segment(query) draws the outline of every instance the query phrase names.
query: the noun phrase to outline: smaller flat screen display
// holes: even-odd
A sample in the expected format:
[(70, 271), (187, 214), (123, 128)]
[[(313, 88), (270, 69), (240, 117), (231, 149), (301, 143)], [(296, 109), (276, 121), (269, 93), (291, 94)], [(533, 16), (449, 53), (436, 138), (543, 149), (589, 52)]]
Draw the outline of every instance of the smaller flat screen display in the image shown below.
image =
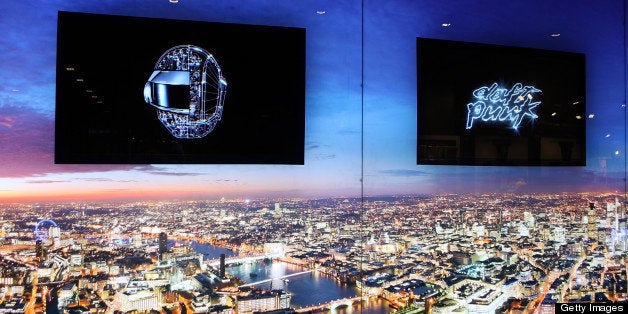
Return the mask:
[(192, 163), (207, 164), (304, 164), (305, 67), (305, 28), (296, 28), (217, 23), (66, 12), (58, 12), (55, 163), (172, 164)]
[(417, 38), (417, 91), (417, 163), (435, 165), (509, 166), (586, 166), (586, 149), (585, 58), (584, 54), (517, 47)]

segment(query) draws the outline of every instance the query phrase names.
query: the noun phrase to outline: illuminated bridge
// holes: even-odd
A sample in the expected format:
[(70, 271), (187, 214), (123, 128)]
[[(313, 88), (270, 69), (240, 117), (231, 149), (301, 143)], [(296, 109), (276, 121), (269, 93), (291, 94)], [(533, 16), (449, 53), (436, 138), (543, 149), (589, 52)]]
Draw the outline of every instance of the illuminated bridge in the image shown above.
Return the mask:
[(66, 284), (70, 282), (66, 281), (55, 281), (53, 282), (47, 282), (37, 283), (34, 285), (39, 286), (61, 286)]
[(249, 283), (242, 285), (238, 286), (241, 287), (251, 286), (255, 285), (273, 281), (273, 280), (278, 279), (283, 279), (295, 276), (306, 274), (308, 274), (312, 272), (312, 270), (308, 270), (306, 271), (300, 272), (273, 278), (263, 280), (255, 282)]
[(297, 313), (304, 313), (321, 310), (328, 310), (332, 311), (341, 306), (345, 306), (350, 307), (357, 303), (361, 303), (362, 297), (360, 296), (355, 296), (351, 298), (344, 298), (327, 302), (322, 304), (314, 305), (297, 309), (296, 310)]
[[(225, 260), (225, 265), (234, 264), (249, 263), (258, 261), (258, 260), (278, 258), (279, 257), (283, 257), (283, 254), (275, 253), (266, 254), (257, 256), (242, 256), (227, 258)], [(220, 259), (214, 259), (209, 261), (208, 259), (207, 264), (214, 267), (218, 267), (220, 264)]]

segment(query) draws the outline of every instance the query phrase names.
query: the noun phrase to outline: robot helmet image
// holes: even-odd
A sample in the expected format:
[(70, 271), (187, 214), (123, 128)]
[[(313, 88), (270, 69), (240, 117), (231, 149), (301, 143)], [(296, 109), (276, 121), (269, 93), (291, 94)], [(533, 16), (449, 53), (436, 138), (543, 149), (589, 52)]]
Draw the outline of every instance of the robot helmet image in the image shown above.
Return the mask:
[(181, 45), (170, 48), (162, 54), (156, 63), (153, 71), (144, 87), (144, 98), (146, 102), (157, 109), (157, 115), (159, 120), (174, 137), (184, 139), (196, 139), (205, 137), (212, 132), (222, 117), (223, 107), (227, 84), (220, 67), (212, 54), (199, 47), (191, 45)]

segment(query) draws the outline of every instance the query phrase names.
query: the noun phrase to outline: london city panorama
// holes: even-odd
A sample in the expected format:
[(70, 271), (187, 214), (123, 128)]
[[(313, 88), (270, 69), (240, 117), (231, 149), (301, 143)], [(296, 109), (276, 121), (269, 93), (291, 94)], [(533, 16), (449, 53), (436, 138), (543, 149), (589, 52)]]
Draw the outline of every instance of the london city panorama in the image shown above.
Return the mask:
[[(466, 311), (470, 313), (493, 313), (497, 310), (530, 313), (536, 310), (553, 310), (556, 302), (613, 302), (626, 300), (626, 212), (622, 194), (517, 194), (399, 196), (391, 197), (311, 199), (224, 199), (181, 201), (138, 201), (123, 203), (23, 203), (3, 204), (0, 214), (0, 291), (3, 297), (0, 306), (2, 312), (103, 312), (224, 313), (247, 313), (280, 310), (285, 313), (361, 307), (367, 309), (373, 300), (385, 300), (389, 311), (421, 312), (428, 307), (435, 313)], [(284, 263), (296, 265), (304, 272), (310, 271), (355, 289), (355, 296), (339, 303), (313, 304), (292, 304), (290, 286), (279, 289), (247, 285), (222, 265), (233, 263)], [(192, 243), (203, 243), (233, 251), (233, 257), (205, 258), (191, 247)], [(295, 275), (291, 281), (307, 280)]]

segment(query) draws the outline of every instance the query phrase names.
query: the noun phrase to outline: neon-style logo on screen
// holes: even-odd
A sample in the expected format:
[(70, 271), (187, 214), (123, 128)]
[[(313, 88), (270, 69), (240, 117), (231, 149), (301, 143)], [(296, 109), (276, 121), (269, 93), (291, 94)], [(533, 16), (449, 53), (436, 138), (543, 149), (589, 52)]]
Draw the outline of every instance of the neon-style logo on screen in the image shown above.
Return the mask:
[(490, 86), (483, 86), (474, 90), (472, 94), (475, 102), (467, 104), (467, 112), (466, 129), (472, 129), (476, 123), (481, 123), (504, 122), (509, 123), (511, 128), (517, 129), (521, 123), (525, 118), (533, 120), (539, 117), (534, 110), (542, 103), (534, 96), (542, 91), (533, 86), (525, 86), (521, 83), (516, 83), (509, 89), (501, 87), (495, 82)]

